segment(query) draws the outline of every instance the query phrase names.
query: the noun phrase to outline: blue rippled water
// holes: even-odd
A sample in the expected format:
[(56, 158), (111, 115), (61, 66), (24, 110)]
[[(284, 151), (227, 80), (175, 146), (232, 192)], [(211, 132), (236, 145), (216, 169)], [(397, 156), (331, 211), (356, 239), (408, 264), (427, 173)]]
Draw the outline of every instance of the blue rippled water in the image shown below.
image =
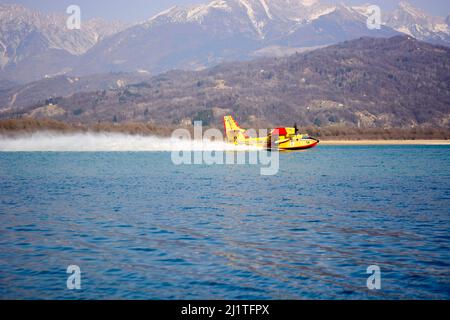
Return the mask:
[[(306, 152), (280, 154), (280, 172), (274, 176), (261, 176), (258, 166), (243, 165), (223, 166), (192, 165), (174, 166), (168, 153), (0, 153), (0, 298), (59, 299), (313, 299), (450, 299), (450, 148), (445, 146), (322, 146)], [(74, 264), (82, 269), (81, 291), (71, 291), (66, 288), (66, 267)], [(381, 269), (381, 290), (369, 291), (366, 286), (368, 265), (378, 265)]]

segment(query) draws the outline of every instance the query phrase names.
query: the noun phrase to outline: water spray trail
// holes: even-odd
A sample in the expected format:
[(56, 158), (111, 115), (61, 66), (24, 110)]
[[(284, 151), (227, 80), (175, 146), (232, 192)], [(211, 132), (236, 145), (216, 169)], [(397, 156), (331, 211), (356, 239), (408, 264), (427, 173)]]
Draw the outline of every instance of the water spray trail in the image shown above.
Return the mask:
[(258, 150), (257, 148), (246, 146), (237, 146), (220, 141), (208, 141), (167, 138), (152, 136), (133, 135), (117, 133), (84, 133), (62, 134), (40, 132), (32, 134), (13, 137), (0, 136), (0, 152), (62, 152), (150, 152), (195, 151), (235, 151)]

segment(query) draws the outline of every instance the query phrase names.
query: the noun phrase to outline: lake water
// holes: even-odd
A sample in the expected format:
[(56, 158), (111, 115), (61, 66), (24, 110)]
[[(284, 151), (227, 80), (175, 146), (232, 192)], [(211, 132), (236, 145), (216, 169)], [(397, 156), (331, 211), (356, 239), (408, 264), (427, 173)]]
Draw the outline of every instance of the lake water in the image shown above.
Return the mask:
[[(280, 153), (280, 172), (274, 176), (260, 176), (260, 167), (249, 165), (190, 165), (174, 166), (168, 152), (102, 153), (0, 153), (0, 298), (61, 299), (361, 299), (450, 299), (450, 146), (320, 146), (306, 152)], [(372, 264), (381, 268), (381, 290), (367, 290), (367, 268)], [(68, 265), (78, 265), (81, 270), (81, 290), (67, 290)]]

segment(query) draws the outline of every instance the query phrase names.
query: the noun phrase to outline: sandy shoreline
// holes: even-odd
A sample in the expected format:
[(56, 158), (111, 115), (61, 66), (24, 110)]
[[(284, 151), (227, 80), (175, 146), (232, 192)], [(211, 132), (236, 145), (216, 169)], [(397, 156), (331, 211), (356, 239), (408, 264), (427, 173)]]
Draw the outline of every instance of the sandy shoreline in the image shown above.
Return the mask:
[(450, 145), (450, 140), (321, 140), (319, 145)]

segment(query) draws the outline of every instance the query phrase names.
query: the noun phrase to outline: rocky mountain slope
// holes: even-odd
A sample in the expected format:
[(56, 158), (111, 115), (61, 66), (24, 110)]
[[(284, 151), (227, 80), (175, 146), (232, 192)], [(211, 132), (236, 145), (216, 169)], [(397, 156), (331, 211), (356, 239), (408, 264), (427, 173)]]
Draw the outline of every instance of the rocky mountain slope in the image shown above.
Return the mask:
[(282, 52), (300, 48), (327, 45), (364, 36), (383, 37), (395, 35), (396, 31), (384, 25), (381, 30), (369, 30), (366, 25), (367, 18), (358, 11), (343, 5), (324, 5), (316, 1), (262, 0), (215, 0), (208, 4), (190, 7), (174, 7), (153, 17), (144, 23), (138, 24), (99, 43), (83, 56), (77, 70), (81, 73), (112, 71), (134, 71), (142, 69), (154, 74), (173, 69), (182, 69), (199, 70), (225, 61), (246, 60), (253, 58), (256, 53), (268, 48), (279, 48)]
[(71, 77), (66, 75), (62, 75), (33, 82), (21, 85), (5, 81), (0, 83), (0, 112), (13, 111), (22, 107), (39, 103), (46, 104), (51, 103), (64, 96), (69, 96), (76, 93), (89, 92), (101, 90), (118, 89), (130, 84), (139, 82), (148, 78), (148, 74), (132, 73), (111, 73), (107, 74), (92, 75), (83, 77)]
[(61, 74), (70, 72), (80, 56), (102, 39), (121, 30), (124, 26), (119, 23), (111, 23), (99, 19), (95, 19), (83, 22), (80, 30), (68, 30), (66, 26), (67, 15), (61, 14), (46, 14), (31, 10), (19, 5), (0, 5), (0, 79), (7, 79), (22, 82), (27, 82)]
[(450, 46), (450, 20), (440, 17), (431, 16), (419, 9), (414, 7), (406, 2), (400, 2), (397, 8), (393, 11), (386, 14), (383, 19), (383, 23), (399, 32), (409, 35), (417, 39), (430, 42), (431, 43)]
[[(13, 108), (0, 112), (0, 118), (11, 118), (17, 116), (46, 117), (77, 123), (82, 123), (138, 121), (162, 124), (186, 124), (198, 119), (218, 126), (224, 113), (233, 113), (243, 123), (253, 126), (290, 124), (295, 121), (301, 125), (314, 124), (320, 126), (335, 124), (359, 127), (402, 127), (429, 126), (450, 128), (450, 48), (428, 44), (407, 36), (396, 36), (391, 38), (363, 38), (308, 52), (280, 58), (263, 58), (252, 62), (226, 63), (213, 68), (197, 72), (187, 71), (173, 71), (120, 87), (73, 94), (45, 102), (41, 101), (28, 105), (14, 104)], [(39, 96), (34, 91), (31, 96)]]
[(147, 72), (154, 74), (174, 69), (199, 70), (227, 61), (248, 60), (262, 56), (283, 55), (328, 45), (365, 36), (376, 37), (388, 37), (401, 33), (409, 35), (421, 40), (443, 45), (450, 46), (450, 35), (449, 20), (429, 15), (405, 2), (401, 3), (393, 12), (382, 12), (382, 29), (369, 31), (366, 24), (369, 6), (353, 7), (341, 4), (330, 5), (316, 0), (215, 0), (205, 4), (185, 7), (172, 7), (143, 22), (125, 28), (119, 24), (113, 24), (98, 20), (85, 21), (82, 25), (82, 30), (69, 31), (65, 27), (67, 16), (63, 14), (44, 14), (14, 5), (0, 5), (0, 78), (23, 83), (60, 75), (76, 76), (114, 72)]

